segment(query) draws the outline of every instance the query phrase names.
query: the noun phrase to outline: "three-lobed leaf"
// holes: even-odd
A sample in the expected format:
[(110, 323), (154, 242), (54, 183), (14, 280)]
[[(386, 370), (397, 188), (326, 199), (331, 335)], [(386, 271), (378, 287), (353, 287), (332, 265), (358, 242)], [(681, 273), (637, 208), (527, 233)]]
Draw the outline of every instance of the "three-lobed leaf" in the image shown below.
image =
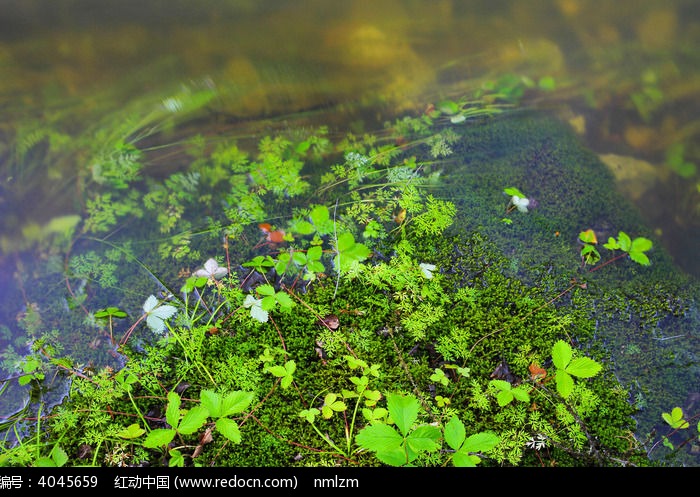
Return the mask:
[(569, 344), (562, 340), (558, 340), (554, 345), (552, 349), (552, 356), (553, 362), (557, 370), (555, 376), (555, 381), (557, 390), (562, 397), (566, 398), (573, 392), (574, 382), (572, 375), (581, 378), (589, 378), (598, 374), (602, 368), (601, 364), (587, 357), (580, 357), (572, 360), (573, 356), (573, 350)]
[(150, 295), (145, 302), (143, 306), (143, 309), (147, 316), (146, 321), (147, 326), (153, 331), (157, 333), (162, 333), (165, 329), (165, 321), (175, 315), (177, 311), (177, 308), (168, 304), (160, 304), (154, 295)]
[(371, 252), (369, 248), (363, 244), (355, 242), (354, 237), (351, 232), (344, 232), (339, 235), (335, 244), (336, 252), (333, 262), (335, 269), (341, 273), (349, 271), (356, 262), (361, 262), (367, 258)]
[(685, 429), (689, 428), (689, 424), (684, 418), (684, 414), (681, 407), (674, 407), (670, 413), (662, 412), (662, 417), (666, 423), (670, 425), (674, 429)]

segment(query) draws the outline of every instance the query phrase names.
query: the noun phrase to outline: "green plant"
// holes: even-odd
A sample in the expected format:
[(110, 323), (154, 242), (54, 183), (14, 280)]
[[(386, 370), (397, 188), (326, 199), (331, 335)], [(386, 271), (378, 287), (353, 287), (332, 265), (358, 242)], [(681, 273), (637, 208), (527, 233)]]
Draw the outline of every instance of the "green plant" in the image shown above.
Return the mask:
[[(677, 451), (689, 443), (697, 443), (700, 439), (700, 421), (695, 428), (695, 433), (681, 441), (673, 441), (672, 438), (683, 430), (689, 429), (693, 420), (697, 418), (697, 416), (691, 418), (686, 415), (681, 407), (676, 406), (669, 412), (662, 412), (661, 417), (666, 424), (673, 430), (669, 433), (661, 435), (660, 442), (668, 449), (673, 452)], [(649, 451), (651, 452), (659, 442), (656, 442)]]
[[(379, 378), (379, 366), (370, 366), (363, 360), (346, 354), (343, 358), (351, 370), (360, 369), (362, 376), (352, 376), (348, 379), (354, 386), (353, 390), (343, 389), (340, 396), (332, 392), (325, 395), (321, 409), (313, 407), (301, 411), (298, 415), (309, 423), (317, 434), (331, 447), (339, 454), (346, 458), (351, 458), (357, 453), (357, 449), (353, 448), (353, 444), (357, 439), (355, 428), (360, 413), (372, 423), (381, 421), (387, 413), (377, 409), (370, 410), (381, 397), (379, 391), (368, 389), (370, 377)], [(331, 439), (327, 434), (323, 434), (316, 423), (316, 417), (320, 414), (325, 421), (331, 419), (335, 413), (347, 413), (350, 399), (354, 400), (351, 417), (344, 416), (345, 424), (345, 444), (342, 448)]]
[(662, 413), (662, 418), (671, 428), (676, 429), (685, 429), (689, 428), (689, 424), (684, 418), (683, 410), (679, 407), (674, 407), (670, 413), (666, 412)]
[(268, 284), (263, 284), (256, 287), (256, 292), (262, 298), (257, 298), (252, 294), (247, 295), (245, 300), (243, 306), (250, 309), (250, 314), (252, 318), (262, 323), (267, 322), (269, 316), (269, 312), (272, 311), (279, 305), (280, 309), (284, 311), (290, 310), (295, 304), (289, 295), (283, 291), (276, 291), (272, 285)]
[(467, 437), (464, 425), (455, 415), (442, 428), (431, 424), (417, 424), (421, 405), (413, 395), (386, 394), (389, 417), (387, 422), (378, 422), (367, 426), (358, 432), (356, 439), (359, 446), (374, 453), (380, 461), (391, 466), (411, 466), (423, 452), (437, 452), (441, 446), (440, 441), (442, 437), (452, 450), (448, 458), (455, 466), (475, 467), (481, 460), (480, 453), (486, 453), (495, 447), (499, 440), (499, 436), (489, 433), (479, 433)]
[[(620, 231), (617, 238), (611, 237), (608, 240), (603, 246), (610, 250), (621, 250), (622, 252), (600, 265), (590, 269), (590, 271), (595, 271), (624, 257), (629, 256), (630, 259), (641, 265), (646, 266), (650, 264), (650, 260), (645, 253), (653, 247), (652, 241), (644, 237), (638, 237), (632, 240), (627, 233)], [(598, 242), (595, 232), (591, 229), (583, 231), (579, 233), (579, 239), (583, 244), (581, 251), (581, 257), (584, 265), (588, 264), (594, 265), (602, 258), (596, 246)]]
[(418, 458), (421, 452), (438, 450), (441, 433), (438, 427), (427, 424), (415, 425), (418, 418), (420, 406), (416, 398), (412, 396), (405, 396), (394, 394), (386, 394), (387, 406), (390, 418), (395, 424), (396, 428), (388, 424), (378, 423), (367, 426), (358, 432), (356, 439), (359, 446), (375, 453), (378, 459), (384, 463), (393, 466), (402, 466), (409, 465)]
[(685, 147), (683, 143), (675, 143), (666, 150), (665, 160), (666, 164), (676, 173), (683, 178), (691, 178), (696, 174), (697, 170), (696, 164), (687, 160)]
[(453, 465), (457, 467), (474, 467), (482, 461), (482, 454), (487, 454), (499, 443), (499, 437), (493, 433), (483, 432), (474, 434), (467, 437), (465, 428), (463, 423), (457, 416), (453, 416), (444, 427), (443, 435), (445, 441), (454, 452), (450, 455)]
[(509, 197), (509, 201), (506, 207), (506, 213), (509, 213), (516, 209), (520, 212), (526, 213), (530, 204), (530, 200), (518, 189), (514, 187), (509, 187), (504, 189), (504, 193)]
[[(573, 351), (551, 343), (576, 331), (576, 339), (588, 339), (591, 326), (583, 316), (587, 297), (571, 292), (576, 305), (551, 306), (555, 299), (585, 285), (575, 282), (551, 299), (542, 298), (556, 277), (538, 279), (532, 287), (504, 275), (502, 256), (479, 235), (453, 237), (449, 232), (458, 208), (437, 189), (448, 156), (461, 150), (468, 122), (491, 116), (517, 100), (535, 83), (516, 76), (485, 85), (474, 98), (447, 99), (418, 117), (399, 120), (382, 134), (348, 135), (332, 147), (324, 131), (291, 130), (259, 140), (252, 156), (230, 138), (208, 143), (201, 135), (182, 144), (193, 161), (190, 171), (149, 179), (135, 140), (113, 141), (131, 145), (106, 155), (88, 197), (88, 229), (70, 240), (77, 252), (81, 242), (98, 242), (112, 253), (77, 254), (71, 261), (71, 308), (84, 304), (86, 318), (108, 319), (110, 330), (125, 308), (138, 311), (115, 353), (120, 355), (120, 371), (57, 362), (47, 348), (29, 363), (24, 382), (37, 384), (49, 377), (47, 363), (74, 377), (70, 397), (47, 418), (51, 444), (62, 434), (61, 445), (72, 464), (167, 465), (196, 465), (358, 465), (362, 464), (475, 466), (490, 457), (496, 464), (533, 465), (545, 458), (578, 465), (594, 452), (596, 463), (613, 461), (621, 452), (613, 441), (627, 411), (604, 398), (611, 383), (578, 381), (594, 374), (592, 364), (580, 364)], [(120, 239), (120, 220), (134, 216), (156, 251), (143, 250), (140, 261), (129, 238)], [(506, 188), (507, 212), (527, 212), (532, 206), (519, 189)], [(42, 314), (28, 310), (25, 322), (37, 334), (46, 332)], [(95, 303), (92, 290), (108, 286), (127, 290)], [(196, 254), (211, 252), (224, 239), (226, 265)], [(556, 371), (528, 370), (529, 365), (541, 363), (551, 349)], [(317, 186), (301, 171), (306, 164), (324, 171)], [(114, 253), (133, 268), (145, 269), (147, 275), (121, 272)], [(510, 362), (495, 377), (491, 358), (502, 356)], [(165, 296), (152, 295), (139, 305), (138, 295), (149, 295), (154, 278)], [(186, 102), (176, 99), (163, 102), (167, 109), (177, 109)], [(253, 398), (260, 400), (242, 421), (235, 416), (248, 410)], [(549, 390), (546, 381), (557, 377), (557, 393)], [(181, 279), (186, 278), (178, 293), (167, 290)], [(144, 175), (140, 188), (131, 188), (138, 174)], [(541, 88), (553, 88), (553, 80), (541, 79)], [(643, 244), (624, 254), (644, 254)], [(102, 241), (87, 236), (88, 232), (106, 234)], [(139, 324), (146, 332), (129, 341)], [(123, 169), (125, 188), (114, 175)], [(315, 186), (312, 200), (303, 197)], [(335, 274), (335, 286), (324, 273)], [(200, 395), (184, 396), (185, 388)], [(616, 242), (624, 252), (623, 235)]]
[(497, 379), (493, 379), (488, 384), (497, 389), (497, 401), (499, 406), (503, 407), (509, 404), (515, 399), (522, 402), (530, 402), (530, 397), (528, 392), (529, 388), (525, 385), (514, 387), (507, 381)]
[(93, 316), (97, 319), (107, 319), (108, 321), (111, 342), (114, 343), (113, 332), (113, 318), (127, 318), (127, 313), (117, 307), (110, 306), (104, 309), (95, 312)]
[(556, 368), (555, 377), (556, 387), (559, 394), (564, 398), (570, 397), (574, 387), (574, 381), (572, 377), (581, 378), (589, 378), (598, 374), (602, 368), (601, 364), (588, 357), (573, 357), (573, 351), (570, 345), (562, 340), (558, 340), (552, 348), (552, 360)]
[[(174, 390), (168, 393), (168, 401), (165, 416), (170, 428), (159, 428), (150, 431), (143, 442), (144, 447), (151, 448), (166, 448), (177, 435), (191, 435), (201, 430), (212, 418), (213, 422), (213, 428), (207, 432), (209, 438), (214, 429), (235, 445), (241, 443), (241, 434), (239, 426), (232, 416), (240, 413), (247, 409), (253, 398), (252, 392), (236, 391), (224, 395), (208, 390), (201, 390), (200, 395), (200, 405), (185, 410), (181, 409), (182, 398)], [(170, 459), (170, 466), (184, 466), (184, 458), (180, 450), (176, 448), (167, 448)], [(201, 443), (207, 443), (211, 440), (200, 437)]]

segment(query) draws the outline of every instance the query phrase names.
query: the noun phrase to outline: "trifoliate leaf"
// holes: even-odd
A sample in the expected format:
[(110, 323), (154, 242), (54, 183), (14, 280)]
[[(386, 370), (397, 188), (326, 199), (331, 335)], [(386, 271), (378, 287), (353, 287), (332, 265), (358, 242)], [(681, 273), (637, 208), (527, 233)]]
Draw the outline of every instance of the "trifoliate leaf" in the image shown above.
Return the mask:
[(250, 314), (252, 318), (260, 322), (264, 323), (268, 321), (269, 315), (267, 311), (262, 308), (262, 299), (256, 299), (252, 294), (248, 294), (243, 302), (243, 306), (250, 309)]
[(175, 315), (177, 311), (177, 308), (171, 305), (165, 304), (158, 305), (158, 301), (154, 295), (150, 295), (143, 306), (143, 310), (147, 314), (146, 323), (149, 328), (154, 332), (161, 333), (165, 330), (165, 321)]
[(228, 269), (224, 267), (220, 267), (214, 259), (210, 258), (205, 262), (203, 270), (202, 268), (194, 272), (193, 275), (199, 277), (203, 277), (215, 279), (220, 279), (228, 273)]

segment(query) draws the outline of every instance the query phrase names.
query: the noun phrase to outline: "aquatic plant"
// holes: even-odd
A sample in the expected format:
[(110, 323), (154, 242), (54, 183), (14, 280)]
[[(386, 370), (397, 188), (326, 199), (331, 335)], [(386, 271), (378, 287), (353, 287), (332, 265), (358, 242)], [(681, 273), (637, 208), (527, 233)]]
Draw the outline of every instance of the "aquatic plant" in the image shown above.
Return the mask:
[[(643, 237), (637, 237), (632, 240), (627, 233), (620, 231), (617, 238), (611, 237), (608, 240), (603, 246), (611, 251), (620, 250), (621, 253), (606, 261), (600, 265), (590, 269), (590, 271), (595, 271), (622, 258), (627, 256), (632, 260), (643, 266), (648, 266), (651, 262), (645, 253), (653, 247), (653, 242), (647, 238)], [(592, 229), (588, 229), (579, 233), (579, 240), (584, 243), (581, 252), (581, 257), (584, 264), (595, 265), (601, 258), (600, 252), (595, 248), (598, 243), (596, 234)]]

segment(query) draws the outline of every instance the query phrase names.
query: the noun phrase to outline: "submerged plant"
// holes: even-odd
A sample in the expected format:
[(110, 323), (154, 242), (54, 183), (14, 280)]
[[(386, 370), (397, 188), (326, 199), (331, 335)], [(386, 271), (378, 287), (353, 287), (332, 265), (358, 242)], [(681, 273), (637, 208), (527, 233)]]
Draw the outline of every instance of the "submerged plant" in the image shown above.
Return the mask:
[[(638, 237), (632, 240), (627, 233), (620, 231), (617, 238), (611, 237), (608, 240), (603, 246), (612, 251), (619, 250), (622, 252), (598, 266), (589, 270), (594, 271), (627, 256), (632, 260), (641, 265), (646, 266), (650, 265), (650, 261), (645, 252), (649, 251), (653, 246), (652, 241), (644, 237)], [(595, 265), (601, 258), (600, 253), (596, 247), (598, 243), (597, 237), (595, 233), (591, 228), (579, 234), (579, 240), (584, 243), (581, 252), (581, 257), (584, 264)]]

